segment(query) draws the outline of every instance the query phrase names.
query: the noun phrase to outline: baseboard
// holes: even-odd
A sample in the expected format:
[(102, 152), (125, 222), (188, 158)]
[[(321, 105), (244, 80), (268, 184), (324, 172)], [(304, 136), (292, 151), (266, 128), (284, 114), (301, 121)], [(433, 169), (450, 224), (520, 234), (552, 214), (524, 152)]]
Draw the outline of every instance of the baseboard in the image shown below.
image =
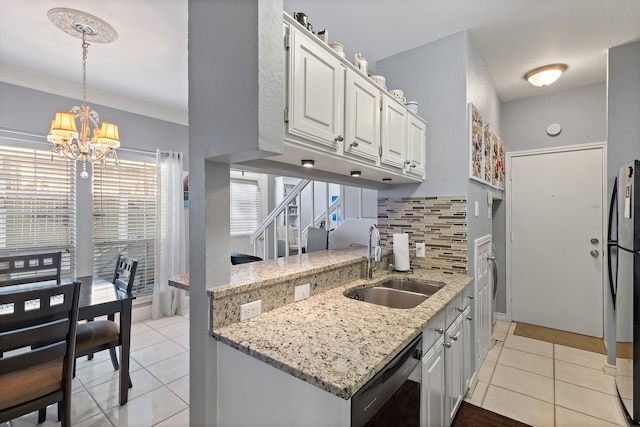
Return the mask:
[(608, 375), (615, 376), (617, 371), (617, 367), (615, 365), (611, 365), (605, 361), (603, 368), (604, 373)]
[[(152, 295), (144, 295), (134, 300), (132, 306), (132, 323), (139, 322), (152, 319), (152, 302), (153, 298)], [(189, 297), (187, 296), (185, 303), (186, 307), (190, 306), (189, 305)]]
[(501, 313), (495, 312), (493, 313), (494, 317), (494, 320), (506, 321), (510, 321), (510, 320), (505, 313)]
[(474, 392), (477, 385), (478, 380), (477, 377), (477, 372), (475, 372), (470, 380), (469, 385), (469, 386), (465, 395), (465, 397), (470, 398), (471, 398)]
[(151, 306), (152, 308), (151, 300), (136, 304), (132, 307), (132, 323), (140, 322), (142, 321), (151, 319)]

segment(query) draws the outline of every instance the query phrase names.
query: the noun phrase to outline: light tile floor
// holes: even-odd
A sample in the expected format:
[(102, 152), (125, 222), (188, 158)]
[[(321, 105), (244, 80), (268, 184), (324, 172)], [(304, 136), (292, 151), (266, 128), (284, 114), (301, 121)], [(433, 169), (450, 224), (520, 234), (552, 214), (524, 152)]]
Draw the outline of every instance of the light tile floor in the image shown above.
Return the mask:
[[(134, 387), (129, 390), (129, 402), (121, 408), (118, 404), (119, 394), (118, 390), (119, 382), (118, 372), (113, 370), (108, 352), (104, 351), (96, 354), (93, 360), (89, 361), (85, 358), (78, 359), (76, 377), (73, 382), (72, 413), (72, 425), (80, 427), (102, 427), (117, 426), (140, 427), (180, 427), (189, 425), (189, 314), (181, 316), (166, 317), (158, 320), (148, 320), (137, 322), (132, 325), (131, 360), (131, 376)], [(29, 414), (9, 422), (0, 424), (0, 427), (24, 427), (28, 426), (59, 427), (56, 404), (47, 409), (47, 420), (42, 424), (37, 424), (37, 413)]]
[[(496, 341), (479, 372), (477, 384), (469, 402), (536, 427), (626, 426), (618, 401), (613, 378), (602, 371), (606, 356), (513, 335), (515, 324), (497, 321), (494, 331)], [(142, 427), (177, 427), (189, 425), (189, 314), (156, 320), (147, 320), (134, 323), (132, 329), (131, 375), (134, 386), (130, 391), (129, 403), (122, 407), (118, 406), (118, 374), (113, 369), (107, 352), (97, 353), (93, 361), (79, 359), (73, 387), (72, 416), (73, 425), (78, 427), (119, 426)], [(33, 413), (4, 424), (0, 427), (23, 427), (36, 425), (37, 414)], [(48, 410), (44, 427), (58, 426), (56, 408), (54, 404)]]
[(607, 356), (514, 335), (515, 323), (497, 321), (494, 330), (495, 342), (478, 374), (478, 382), (472, 395), (466, 399), (468, 402), (536, 427), (627, 426), (618, 400), (614, 378), (603, 371)]

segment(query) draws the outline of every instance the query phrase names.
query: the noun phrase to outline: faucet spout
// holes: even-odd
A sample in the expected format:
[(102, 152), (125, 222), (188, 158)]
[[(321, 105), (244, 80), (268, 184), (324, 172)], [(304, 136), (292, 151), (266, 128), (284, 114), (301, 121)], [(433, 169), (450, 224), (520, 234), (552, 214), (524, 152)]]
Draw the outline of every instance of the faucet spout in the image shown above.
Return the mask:
[[(367, 257), (367, 277), (370, 281), (376, 268), (374, 263), (381, 261), (381, 256), (380, 237), (379, 230), (376, 224), (372, 224), (369, 230), (368, 248)], [(375, 246), (372, 246), (371, 239), (375, 232)], [(374, 253), (372, 255), (372, 248)]]

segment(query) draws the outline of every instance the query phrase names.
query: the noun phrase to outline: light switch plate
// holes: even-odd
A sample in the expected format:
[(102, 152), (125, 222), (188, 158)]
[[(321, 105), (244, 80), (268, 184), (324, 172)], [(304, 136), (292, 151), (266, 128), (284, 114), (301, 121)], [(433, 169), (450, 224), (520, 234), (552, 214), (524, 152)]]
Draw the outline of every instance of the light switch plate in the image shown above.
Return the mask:
[(426, 257), (425, 244), (424, 242), (416, 242), (416, 257), (424, 258)]
[(294, 302), (296, 302), (310, 297), (310, 283), (306, 283), (308, 284), (299, 285), (295, 287), (294, 292)]

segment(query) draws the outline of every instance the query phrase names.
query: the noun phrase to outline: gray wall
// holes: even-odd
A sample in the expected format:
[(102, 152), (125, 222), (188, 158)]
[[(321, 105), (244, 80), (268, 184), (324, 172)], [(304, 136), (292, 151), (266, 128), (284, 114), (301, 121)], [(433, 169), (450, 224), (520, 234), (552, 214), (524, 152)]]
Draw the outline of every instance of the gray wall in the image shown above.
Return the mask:
[(466, 32), (461, 32), (430, 43), (377, 61), (377, 73), (386, 77), (386, 84), (389, 89), (403, 89), (408, 100), (417, 101), (419, 115), (427, 120), (426, 179), (422, 184), (395, 185), (391, 190), (380, 190), (378, 194), (380, 198), (389, 197), (458, 196), (466, 194), (468, 175), (468, 165), (465, 161), (467, 155), (466, 136), (466, 72), (468, 36)]
[(190, 426), (216, 426), (217, 361), (216, 342), (209, 337), (209, 304), (206, 289), (228, 283), (230, 278), (229, 247), (229, 162), (248, 160), (263, 157), (265, 152), (282, 150), (284, 130), (282, 124), (284, 77), (282, 42), (282, 0), (207, 1), (203, 0), (189, 0), (189, 136), (190, 200), (189, 254), (190, 282), (190, 372), (194, 373), (190, 382)]
[[(551, 148), (568, 145), (601, 142), (606, 140), (606, 90), (605, 83), (597, 84), (529, 98), (503, 103), (501, 108), (502, 136), (503, 140), (508, 142), (505, 147), (507, 152), (535, 149)], [(561, 133), (555, 137), (548, 136), (546, 132), (547, 126), (551, 123), (559, 123), (562, 127)]]
[[(56, 111), (69, 111), (71, 107), (81, 104), (81, 99), (63, 97), (6, 83), (0, 81), (0, 128), (22, 131), (43, 135), (47, 134)], [(88, 102), (89, 106), (99, 114), (100, 119), (118, 124), (121, 141), (122, 150), (130, 149), (154, 152), (158, 149), (188, 152), (188, 127), (181, 125), (115, 109)]]
[[(607, 99), (608, 106), (607, 119), (608, 124), (607, 135), (608, 142), (607, 151), (607, 184), (609, 198), (611, 197), (613, 182), (619, 168), (634, 159), (640, 159), (640, 42), (636, 42), (609, 49)], [(608, 356), (607, 361), (610, 365), (615, 365), (615, 320), (611, 298), (607, 286), (605, 290), (607, 311), (606, 315)]]
[[(56, 111), (68, 111), (71, 107), (81, 104), (81, 100), (63, 97), (35, 90), (0, 82), (0, 128), (41, 135), (44, 147), (51, 146), (44, 137), (48, 132), (50, 125)], [(139, 150), (153, 154), (158, 149), (188, 152), (188, 127), (95, 104), (88, 103), (91, 108), (98, 112), (100, 119), (118, 123), (122, 149), (118, 150), (120, 158), (136, 158), (136, 153), (126, 150)], [(91, 180), (78, 178), (77, 183), (77, 260), (78, 264), (77, 273), (80, 276), (93, 274), (92, 205)], [(89, 172), (92, 165), (88, 165)], [(80, 166), (78, 172), (82, 171)]]
[[(499, 200), (503, 198), (503, 191), (467, 178), (468, 187), (467, 192), (467, 218), (468, 232), (467, 236), (468, 262), (468, 274), (473, 276), (475, 272), (475, 240), (490, 234), (495, 248), (502, 248), (506, 245), (504, 240), (499, 240), (499, 235), (494, 234), (494, 226), (504, 227), (504, 224), (494, 222), (492, 206), (488, 203), (488, 198)], [(473, 45), (472, 40), (468, 38), (467, 57), (467, 78), (466, 83), (467, 89), (466, 102), (474, 104), (481, 113), (484, 121), (489, 124), (495, 133), (501, 137), (500, 102), (494, 88), (485, 66)], [(470, 147), (469, 137), (466, 133), (463, 142), (465, 149), (465, 156), (462, 161), (467, 166), (466, 177), (469, 175)], [(465, 116), (464, 129), (468, 133), (468, 118)], [(475, 217), (475, 208), (476, 202), (479, 207), (479, 215)], [(498, 286), (505, 287), (504, 282), (499, 281)], [(504, 263), (499, 263), (500, 268), (504, 269)], [(505, 145), (510, 143), (503, 138)]]
[[(377, 61), (377, 73), (385, 75), (388, 88), (403, 88), (407, 99), (419, 101), (419, 114), (429, 122), (427, 129), (426, 180), (421, 184), (415, 184), (395, 186), (389, 190), (379, 190), (379, 197), (462, 196), (467, 196), (468, 252), (468, 270), (471, 274), (474, 270), (473, 250), (475, 239), (492, 233), (493, 222), (488, 215), (487, 193), (493, 198), (502, 199), (503, 192), (469, 179), (469, 142), (467, 116), (467, 102), (473, 102), (480, 110), (485, 120), (491, 124), (496, 133), (500, 136), (500, 103), (486, 69), (467, 32), (463, 31), (428, 44)], [(477, 200), (480, 206), (480, 215), (475, 218), (474, 207)], [(504, 246), (504, 241), (496, 243)]]

